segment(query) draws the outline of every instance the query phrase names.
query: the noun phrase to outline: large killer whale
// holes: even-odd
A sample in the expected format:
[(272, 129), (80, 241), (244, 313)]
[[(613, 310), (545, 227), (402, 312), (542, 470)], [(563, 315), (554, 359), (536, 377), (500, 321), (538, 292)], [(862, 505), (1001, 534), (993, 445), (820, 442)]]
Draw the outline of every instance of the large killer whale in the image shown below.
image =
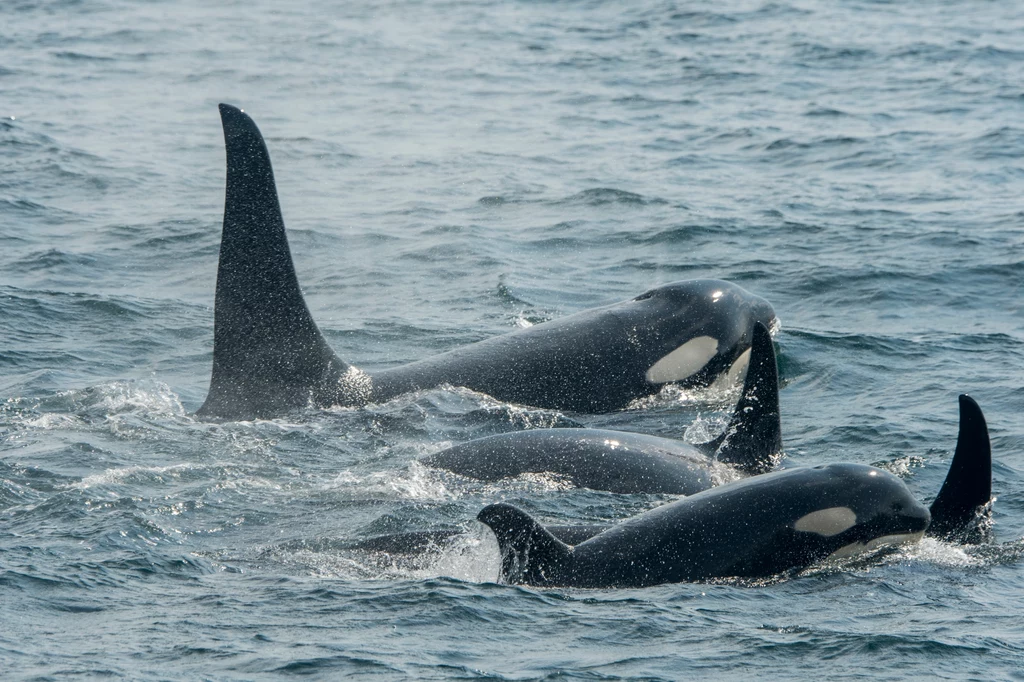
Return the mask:
[(646, 493), (691, 495), (733, 478), (738, 473), (749, 475), (764, 473), (778, 465), (782, 449), (777, 365), (771, 336), (767, 328), (758, 321), (753, 331), (749, 362), (742, 392), (729, 424), (720, 436), (706, 443), (696, 445), (642, 434), (600, 429), (573, 428), (537, 429), (495, 435), (460, 444), (422, 459), (421, 463), (479, 480), (495, 481), (531, 473), (556, 474), (576, 486), (618, 493)]
[(803, 568), (827, 559), (852, 556), (882, 547), (914, 541), (931, 529), (932, 534), (948, 540), (970, 540), (991, 500), (991, 453), (985, 419), (974, 400), (961, 395), (960, 433), (952, 464), (940, 492), (929, 509), (915, 499), (901, 479), (883, 470), (867, 465), (844, 463), (777, 471), (726, 484), (656, 508), (618, 524), (574, 546), (562, 542), (522, 510), (504, 503), (487, 506), (476, 517), (493, 530), (502, 552), (501, 576), (506, 582), (539, 586), (604, 587), (636, 587), (720, 578), (764, 578)]
[(734, 284), (716, 280), (681, 281), (654, 288), (630, 300), (590, 310), (500, 336), (399, 367), (367, 373), (341, 360), (324, 339), (304, 301), (293, 265), (267, 147), (254, 121), (237, 107), (220, 104), (227, 160), (224, 218), (215, 298), (213, 366), (208, 397), (196, 413), (200, 418), (232, 420), (272, 417), (307, 407), (352, 406), (384, 401), (403, 393), (448, 384), (484, 392), (500, 400), (546, 408), (595, 413), (621, 409), (635, 399), (654, 394), (668, 383), (705, 386), (724, 374), (740, 375), (746, 366), (752, 326), (758, 321), (770, 328), (777, 322), (771, 304)]

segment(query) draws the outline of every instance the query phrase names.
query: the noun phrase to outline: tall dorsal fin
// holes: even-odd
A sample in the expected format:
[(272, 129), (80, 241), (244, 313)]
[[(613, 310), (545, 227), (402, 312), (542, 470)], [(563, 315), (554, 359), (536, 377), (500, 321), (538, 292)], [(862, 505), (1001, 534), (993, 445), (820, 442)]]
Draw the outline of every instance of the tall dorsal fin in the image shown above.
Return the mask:
[(962, 542), (978, 542), (983, 538), (986, 530), (982, 514), (991, 499), (991, 447), (985, 418), (979, 406), (969, 395), (959, 395), (960, 416), (959, 433), (955, 453), (945, 480), (930, 509), (932, 518), (928, 534), (947, 540)]
[(762, 323), (756, 322), (753, 326), (750, 358), (742, 393), (729, 424), (719, 437), (700, 447), (707, 452), (715, 452), (719, 461), (731, 464), (746, 473), (753, 475), (770, 471), (777, 465), (781, 455), (782, 447), (779, 401), (779, 386), (777, 365), (774, 348), (770, 333)]
[(289, 249), (268, 150), (257, 127), (248, 115), (231, 105), (219, 105), (226, 145), (227, 173), (224, 216), (215, 301), (214, 354), (210, 389), (204, 405), (196, 412), (200, 417), (219, 419), (247, 419), (273, 416), (310, 404), (329, 405), (339, 399), (339, 382), (349, 367), (334, 354), (314, 322), (301, 293)]
[(570, 566), (573, 549), (556, 538), (525, 512), (512, 505), (499, 503), (487, 506), (478, 514), (477, 519), (491, 528), (497, 539), (502, 557), (501, 577), (510, 583), (523, 583), (542, 586), (554, 580)]

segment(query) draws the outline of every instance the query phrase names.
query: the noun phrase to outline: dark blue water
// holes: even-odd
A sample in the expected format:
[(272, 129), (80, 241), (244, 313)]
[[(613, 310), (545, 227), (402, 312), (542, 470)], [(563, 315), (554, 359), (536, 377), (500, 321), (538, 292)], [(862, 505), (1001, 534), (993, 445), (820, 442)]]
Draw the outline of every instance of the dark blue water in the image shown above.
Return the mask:
[[(323, 3), (7, 0), (0, 5), (0, 669), (10, 678), (247, 679), (293, 675), (445, 679), (896, 679), (1022, 679), (1024, 662), (1024, 163), (1024, 10), (1012, 2), (469, 2)], [(470, 519), (487, 503), (507, 499), (548, 520), (588, 521), (626, 517), (665, 500), (572, 490), (542, 476), (485, 486), (421, 468), (416, 458), (469, 438), (528, 427), (582, 424), (696, 439), (721, 425), (735, 396), (673, 391), (626, 412), (592, 417), (523, 408), (460, 389), (426, 391), (365, 408), (312, 412), (290, 420), (214, 425), (190, 417), (205, 396), (211, 363), (213, 298), (224, 181), (224, 157), (217, 102), (244, 106), (267, 134), (300, 279), (315, 317), (341, 356), (367, 369), (386, 367), (689, 277), (729, 278), (772, 301), (778, 313), (784, 437), (789, 464), (849, 461), (880, 464), (900, 474), (923, 501), (938, 491), (956, 439), (958, 393), (971, 392), (988, 417), (993, 442), (996, 545), (966, 548), (929, 541), (884, 558), (758, 584), (673, 585), (641, 590), (538, 590), (500, 585), (494, 540)], [(412, 561), (351, 551), (348, 540), (424, 526), (468, 529), (456, 546)]]

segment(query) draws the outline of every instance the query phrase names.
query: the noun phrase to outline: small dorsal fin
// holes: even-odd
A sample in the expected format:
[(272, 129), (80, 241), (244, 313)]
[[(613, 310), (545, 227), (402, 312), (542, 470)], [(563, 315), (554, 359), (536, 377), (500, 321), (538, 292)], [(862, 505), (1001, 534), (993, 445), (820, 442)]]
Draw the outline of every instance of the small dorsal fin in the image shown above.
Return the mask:
[(477, 519), (491, 528), (497, 539), (502, 557), (501, 578), (510, 583), (524, 583), (541, 586), (550, 583), (567, 570), (572, 558), (572, 548), (557, 539), (525, 512), (514, 506), (504, 503), (488, 505), (478, 514)]
[(959, 395), (960, 416), (959, 433), (956, 448), (948, 473), (940, 490), (930, 509), (932, 518), (928, 534), (947, 540), (962, 542), (978, 542), (982, 540), (986, 531), (983, 515), (991, 499), (991, 447), (985, 418), (979, 406), (969, 395)]
[(349, 367), (334, 354), (312, 318), (300, 290), (288, 244), (268, 150), (258, 128), (249, 116), (233, 106), (220, 104), (226, 149), (227, 173), (223, 227), (216, 288), (213, 369), (208, 397), (196, 414), (203, 418), (230, 419), (276, 416), (282, 412), (311, 404), (330, 405), (338, 398), (340, 380)]
[(779, 401), (779, 384), (776, 357), (770, 333), (762, 323), (756, 322), (753, 327), (750, 358), (742, 393), (729, 424), (719, 437), (701, 446), (706, 452), (715, 452), (718, 460), (735, 466), (745, 473), (753, 475), (770, 471), (777, 465), (781, 456), (782, 446)]

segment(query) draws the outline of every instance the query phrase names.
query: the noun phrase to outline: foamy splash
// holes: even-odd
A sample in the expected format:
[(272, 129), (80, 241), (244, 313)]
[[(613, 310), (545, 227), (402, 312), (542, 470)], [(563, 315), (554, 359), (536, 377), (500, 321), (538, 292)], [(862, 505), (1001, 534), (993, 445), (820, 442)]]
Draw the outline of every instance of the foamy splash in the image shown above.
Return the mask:
[(94, 487), (121, 484), (128, 482), (134, 482), (140, 478), (148, 480), (167, 478), (179, 479), (182, 472), (194, 469), (194, 464), (178, 464), (161, 467), (147, 467), (137, 466), (109, 469), (101, 473), (88, 476), (79, 481), (67, 485), (67, 488), (72, 489), (86, 490)]
[(377, 472), (362, 474), (347, 470), (339, 472), (333, 480), (323, 485), (321, 489), (329, 491), (349, 491), (356, 492), (360, 498), (369, 496), (387, 499), (396, 499), (442, 501), (456, 499), (458, 495), (447, 487), (437, 472), (413, 460), (403, 472)]
[(30, 399), (19, 397), (9, 398), (2, 409), (8, 425), (18, 430), (53, 431), (72, 429), (99, 422), (117, 423), (126, 416), (137, 415), (153, 418), (165, 418), (180, 419), (188, 416), (177, 394), (165, 383), (154, 381), (116, 381), (90, 387), (59, 392), (49, 397)]
[(427, 555), (427, 563), (420, 568), (411, 571), (409, 577), (422, 580), (437, 577), (448, 577), (471, 582), (497, 582), (500, 574), (501, 556), (497, 541), (493, 533), (481, 523), (474, 523), (464, 534), (453, 537), (448, 543), (436, 552)]
[(658, 393), (633, 400), (627, 405), (626, 410), (648, 410), (654, 408), (696, 404), (703, 405), (720, 406), (724, 409), (735, 404), (741, 395), (742, 387), (742, 382), (724, 382), (713, 384), (709, 387), (685, 388), (675, 384), (665, 384)]

